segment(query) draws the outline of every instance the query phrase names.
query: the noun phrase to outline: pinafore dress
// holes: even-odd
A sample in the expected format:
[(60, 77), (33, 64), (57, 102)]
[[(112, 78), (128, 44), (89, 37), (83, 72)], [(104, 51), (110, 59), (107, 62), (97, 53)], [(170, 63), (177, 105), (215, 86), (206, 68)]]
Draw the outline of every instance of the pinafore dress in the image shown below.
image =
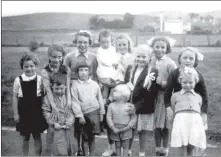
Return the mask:
[(43, 115), (42, 107), (43, 93), (43, 91), (41, 95), (42, 96), (37, 96), (37, 75), (36, 78), (30, 81), (23, 81), (22, 77), (20, 76), (19, 76), (23, 97), (19, 98), (18, 103), (18, 107), (19, 121), (16, 125), (16, 131), (21, 132), (19, 133), (23, 136), (27, 136), (31, 134), (41, 133), (45, 130), (46, 130), (48, 126), (46, 121)]

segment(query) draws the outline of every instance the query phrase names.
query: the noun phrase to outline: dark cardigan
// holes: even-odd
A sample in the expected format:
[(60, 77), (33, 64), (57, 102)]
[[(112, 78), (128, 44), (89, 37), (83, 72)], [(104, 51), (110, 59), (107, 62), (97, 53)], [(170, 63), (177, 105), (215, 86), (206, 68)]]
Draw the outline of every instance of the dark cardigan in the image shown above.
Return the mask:
[[(134, 89), (131, 95), (131, 103), (134, 104), (134, 105), (136, 109), (136, 114), (149, 114), (154, 113), (155, 100), (156, 98), (157, 93), (156, 84), (156, 80), (152, 81), (152, 84), (149, 91), (147, 89), (143, 88), (144, 81), (147, 74), (148, 66), (146, 66), (141, 73), (137, 80), (136, 84), (134, 85)], [(125, 83), (128, 83), (130, 80), (130, 76), (132, 76), (132, 82), (133, 82), (135, 71), (136, 73), (137, 66), (132, 72), (132, 66), (129, 66), (126, 71), (125, 78)], [(153, 69), (150, 71), (155, 73), (155, 77), (157, 77), (157, 70), (153, 68)]]
[[(179, 73), (179, 68), (178, 68), (171, 72), (168, 78), (166, 88), (164, 94), (164, 98), (165, 106), (167, 107), (171, 106), (171, 99), (172, 93), (174, 93), (180, 91), (182, 89), (181, 85), (178, 81)], [(196, 85), (194, 89), (195, 92), (199, 94), (202, 98), (203, 101), (201, 109), (202, 113), (207, 113), (208, 103), (208, 98), (207, 91), (204, 79), (202, 75), (198, 70), (197, 72), (199, 76), (199, 81)]]

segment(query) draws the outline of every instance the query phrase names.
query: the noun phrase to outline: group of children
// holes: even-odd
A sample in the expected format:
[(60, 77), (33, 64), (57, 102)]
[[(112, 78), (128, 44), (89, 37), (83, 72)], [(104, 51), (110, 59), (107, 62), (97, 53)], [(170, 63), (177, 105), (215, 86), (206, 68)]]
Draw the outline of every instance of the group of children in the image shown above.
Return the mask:
[[(78, 32), (75, 37), (74, 43), (76, 43), (77, 51), (66, 54), (63, 46), (57, 44), (51, 45), (48, 49), (48, 54), (49, 62), (41, 71), (41, 76), (36, 73), (36, 68), (38, 61), (35, 55), (27, 53), (23, 55), (20, 61), (20, 65), (23, 70), (23, 74), (15, 79), (13, 90), (13, 104), (14, 118), (16, 122), (16, 128), (20, 133), (23, 138), (22, 150), (24, 155), (28, 155), (29, 149), (29, 138), (32, 133), (35, 143), (35, 149), (36, 155), (41, 155), (42, 150), (41, 133), (47, 129), (46, 146), (46, 155), (53, 155), (72, 156), (74, 155), (95, 156), (95, 135), (100, 135), (104, 127), (107, 131), (109, 148), (101, 155), (110, 156), (115, 152), (117, 156), (122, 156), (133, 155), (131, 149), (136, 131), (138, 132), (139, 138), (139, 156), (145, 156), (146, 143), (148, 136), (148, 132), (153, 132), (156, 146), (156, 156), (167, 156), (169, 151), (169, 146), (177, 148), (179, 155), (194, 155), (194, 147), (206, 149), (206, 138), (205, 131), (207, 123), (207, 114), (208, 100), (206, 87), (202, 74), (195, 69), (203, 57), (197, 49), (190, 47), (184, 49), (180, 54), (178, 58), (179, 68), (167, 54), (171, 53), (174, 41), (167, 37), (159, 36), (154, 37), (148, 40), (148, 44), (139, 45), (133, 49), (133, 44), (129, 36), (122, 34), (118, 35), (114, 40), (112, 33), (108, 30), (101, 31), (99, 35), (99, 40), (100, 46), (95, 54), (89, 51), (89, 47), (92, 42), (92, 37), (90, 32), (84, 30)], [(76, 139), (78, 144), (76, 153), (75, 144)]]

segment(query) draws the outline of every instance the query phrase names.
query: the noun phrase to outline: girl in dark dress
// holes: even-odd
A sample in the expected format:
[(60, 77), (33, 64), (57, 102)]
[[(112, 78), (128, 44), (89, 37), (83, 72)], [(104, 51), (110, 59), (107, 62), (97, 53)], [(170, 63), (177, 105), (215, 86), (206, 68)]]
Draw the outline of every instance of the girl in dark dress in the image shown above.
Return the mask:
[(43, 87), (42, 80), (41, 76), (36, 74), (36, 66), (38, 62), (37, 58), (31, 54), (24, 54), (21, 59), (20, 62), (21, 69), (23, 69), (23, 74), (16, 78), (14, 82), (13, 91), (13, 104), (14, 118), (16, 122), (16, 130), (19, 132), (23, 139), (22, 150), (23, 148), (23, 155), (27, 156), (29, 151), (29, 143), (30, 135), (32, 134), (34, 139), (35, 147), (35, 152), (37, 156), (41, 155), (42, 147), (41, 137), (41, 133), (47, 128), (47, 124), (44, 118), (41, 107), (42, 107)]

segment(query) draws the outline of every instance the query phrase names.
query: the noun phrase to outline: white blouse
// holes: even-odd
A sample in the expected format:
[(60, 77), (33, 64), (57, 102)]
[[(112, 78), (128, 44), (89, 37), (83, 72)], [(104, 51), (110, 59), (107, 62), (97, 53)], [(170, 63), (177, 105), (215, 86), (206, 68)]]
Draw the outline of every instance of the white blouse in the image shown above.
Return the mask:
[[(37, 96), (41, 96), (41, 91), (43, 90), (43, 86), (42, 77), (39, 75), (35, 74), (35, 75), (30, 77), (25, 75), (24, 72), (21, 76), (24, 82), (25, 81), (30, 81), (34, 79), (35, 79), (36, 75), (37, 77), (37, 89), (36, 93), (37, 91)], [(23, 97), (22, 88), (21, 89), (20, 78), (18, 77), (17, 76), (14, 82), (13, 88), (13, 92), (17, 93), (18, 95), (18, 97)]]

